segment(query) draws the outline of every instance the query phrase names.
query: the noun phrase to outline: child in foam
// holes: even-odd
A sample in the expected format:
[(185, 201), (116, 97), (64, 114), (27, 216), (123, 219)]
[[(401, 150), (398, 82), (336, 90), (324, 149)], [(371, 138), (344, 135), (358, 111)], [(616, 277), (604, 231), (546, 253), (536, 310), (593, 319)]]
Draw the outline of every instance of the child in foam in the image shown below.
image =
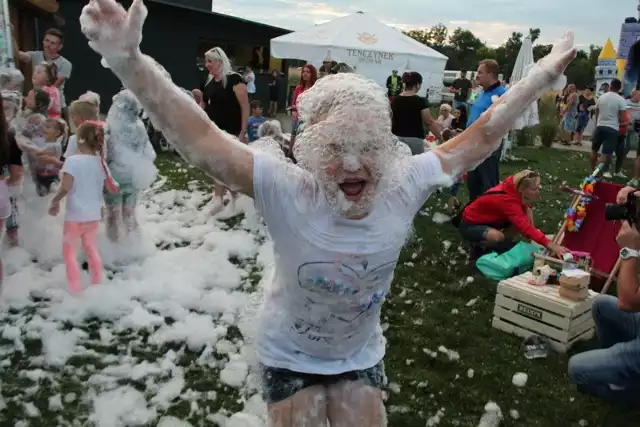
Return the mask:
[(67, 129), (66, 123), (62, 118), (56, 119), (50, 118), (45, 122), (44, 129), (44, 139), (42, 144), (36, 152), (36, 189), (39, 196), (43, 197), (49, 194), (53, 183), (59, 181), (59, 174), (62, 163), (60, 159), (62, 155), (62, 141), (66, 139)]
[(113, 101), (106, 119), (107, 132), (106, 151), (106, 162), (119, 186), (120, 191), (116, 194), (105, 191), (104, 198), (106, 206), (107, 236), (114, 242), (119, 239), (120, 225), (124, 224), (127, 233), (136, 231), (138, 227), (136, 212), (140, 192), (146, 189), (156, 180), (157, 172), (154, 163), (156, 155), (151, 143), (144, 124), (140, 118), (141, 107), (138, 101), (130, 90), (122, 90), (113, 97)]
[(8, 128), (8, 135), (7, 133), (9, 151), (8, 168), (9, 176), (6, 181), (9, 189), (11, 208), (11, 215), (5, 220), (8, 244), (13, 247), (19, 244), (18, 234), (19, 226), (19, 214), (17, 201), (22, 193), (22, 186), (24, 174), (24, 170), (22, 158), (22, 152), (18, 146), (16, 139), (15, 130), (13, 127), (13, 122), (19, 112), (22, 101), (22, 96), (20, 92), (12, 91), (2, 91), (2, 104), (5, 121)]
[(50, 98), (50, 104), (47, 112), (49, 118), (61, 118), (61, 111), (60, 94), (59, 89), (54, 85), (58, 78), (58, 74), (57, 65), (52, 62), (44, 62), (36, 66), (33, 71), (32, 80), (34, 87), (41, 89), (48, 93)]
[(37, 156), (44, 143), (44, 128), (47, 118), (47, 113), (50, 103), (50, 98), (47, 92), (37, 88), (30, 91), (27, 97), (25, 97), (25, 105), (26, 109), (21, 116), (14, 121), (14, 127), (16, 131), (16, 138), (19, 148), (24, 152), (29, 171), (34, 183), (37, 183)]
[(81, 289), (81, 275), (77, 257), (77, 249), (81, 242), (88, 259), (92, 284), (100, 284), (102, 280), (102, 263), (97, 243), (98, 226), (102, 216), (102, 192), (104, 187), (113, 192), (118, 192), (117, 186), (111, 177), (107, 166), (102, 156), (104, 141), (104, 128), (97, 122), (85, 122), (76, 129), (78, 152), (65, 160), (62, 170), (62, 180), (59, 190), (50, 203), (49, 214), (56, 217), (60, 210), (60, 202), (65, 198), (67, 199), (63, 235), (63, 254), (71, 293), (79, 293)]
[(263, 393), (268, 406), (269, 425), (274, 427), (305, 426), (360, 427), (381, 427), (387, 425), (383, 399), (385, 341), (380, 324), (381, 305), (388, 293), (401, 248), (409, 234), (414, 216), (432, 192), (481, 162), (498, 148), (501, 138), (530, 103), (552, 88), (564, 84), (561, 74), (576, 53), (570, 32), (544, 60), (466, 131), (425, 154), (410, 156), (399, 150), (391, 132), (389, 103), (384, 89), (361, 76), (347, 73), (324, 77), (299, 97), (298, 112), (306, 127), (298, 135), (294, 149), (298, 166), (254, 150), (218, 129), (198, 106), (162, 75), (139, 50), (146, 10), (141, 0), (134, 0), (128, 12), (114, 0), (95, 0), (85, 7), (80, 19), (83, 31), (90, 40), (90, 46), (104, 56), (111, 69), (157, 119), (157, 123), (190, 162), (234, 189), (253, 197), (273, 240), (276, 264), (272, 282), (265, 288), (265, 301), (254, 339), (263, 377)]
[[(7, 184), (7, 179), (10, 179), (9, 175), (10, 157), (10, 144), (8, 121), (5, 119), (4, 106), (0, 112), (0, 237), (1, 237), (5, 228), (5, 220), (10, 217), (12, 210), (9, 188)], [(2, 261), (0, 258), (0, 286), (2, 282), (3, 274)]]

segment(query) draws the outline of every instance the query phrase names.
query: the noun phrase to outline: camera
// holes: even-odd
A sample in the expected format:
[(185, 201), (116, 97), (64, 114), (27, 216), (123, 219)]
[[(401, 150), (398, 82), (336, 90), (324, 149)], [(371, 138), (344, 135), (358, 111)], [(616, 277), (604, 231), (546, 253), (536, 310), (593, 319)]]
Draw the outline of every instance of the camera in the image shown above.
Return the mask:
[(609, 221), (620, 220), (626, 220), (631, 225), (638, 225), (639, 207), (640, 199), (632, 193), (630, 193), (627, 198), (626, 202), (621, 204), (607, 203), (605, 206), (605, 219)]

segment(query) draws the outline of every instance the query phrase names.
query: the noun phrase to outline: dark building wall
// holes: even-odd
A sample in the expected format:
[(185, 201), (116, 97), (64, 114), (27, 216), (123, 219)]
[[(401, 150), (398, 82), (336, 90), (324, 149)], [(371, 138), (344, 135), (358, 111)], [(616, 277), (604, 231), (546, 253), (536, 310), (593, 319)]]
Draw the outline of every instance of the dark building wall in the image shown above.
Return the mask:
[[(289, 31), (216, 14), (207, 13), (150, 1), (145, 1), (149, 13), (145, 23), (141, 48), (143, 52), (153, 57), (168, 70), (176, 84), (187, 89), (197, 88), (201, 85), (202, 75), (196, 65), (199, 40), (203, 39), (268, 46), (270, 39), (284, 34)], [(73, 64), (72, 74), (66, 86), (66, 97), (70, 102), (86, 91), (91, 90), (100, 94), (104, 112), (109, 107), (111, 98), (120, 88), (119, 80), (108, 70), (100, 65), (100, 56), (89, 48), (87, 41), (80, 29), (79, 18), (82, 8), (87, 4), (87, 0), (66, 0), (60, 3), (59, 14), (67, 21), (64, 27), (65, 39), (64, 48), (61, 53)], [(42, 25), (40, 29), (42, 33), (51, 26)]]

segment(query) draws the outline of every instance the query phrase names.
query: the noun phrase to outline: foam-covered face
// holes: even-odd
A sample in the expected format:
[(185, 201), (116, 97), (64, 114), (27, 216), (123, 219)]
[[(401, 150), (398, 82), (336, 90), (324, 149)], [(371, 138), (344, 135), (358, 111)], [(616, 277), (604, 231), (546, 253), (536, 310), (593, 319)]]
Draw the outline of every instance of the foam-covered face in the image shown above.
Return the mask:
[(112, 101), (112, 107), (119, 110), (123, 116), (127, 116), (134, 120), (137, 118), (141, 110), (141, 106), (139, 102), (133, 93), (126, 89), (119, 92), (113, 96)]
[(389, 186), (389, 165), (393, 164), (396, 148), (392, 134), (388, 101), (384, 90), (374, 82), (355, 74), (338, 74), (325, 77), (301, 95), (298, 108), (303, 124), (294, 146), (295, 156), (300, 166), (314, 174), (328, 202), (336, 212), (345, 217), (356, 219), (363, 218), (371, 212), (377, 196)]

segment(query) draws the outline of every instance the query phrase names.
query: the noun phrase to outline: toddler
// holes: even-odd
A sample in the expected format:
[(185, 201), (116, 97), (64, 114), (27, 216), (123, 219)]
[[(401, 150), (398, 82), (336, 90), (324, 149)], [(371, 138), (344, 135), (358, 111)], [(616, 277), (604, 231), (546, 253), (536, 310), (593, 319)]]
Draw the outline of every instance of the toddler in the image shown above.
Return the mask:
[(107, 233), (110, 240), (116, 242), (119, 238), (120, 225), (124, 225), (127, 233), (138, 230), (138, 223), (136, 217), (136, 210), (140, 191), (147, 189), (156, 180), (157, 172), (154, 163), (156, 155), (151, 143), (144, 124), (140, 118), (141, 106), (133, 93), (128, 90), (122, 90), (113, 97), (113, 101), (106, 118), (107, 134), (106, 152), (105, 159), (114, 179), (118, 182), (120, 191), (114, 194), (105, 192), (104, 199), (106, 206)]
[(44, 143), (44, 126), (47, 119), (47, 109), (49, 108), (50, 98), (47, 92), (37, 88), (30, 91), (24, 101), (26, 109), (20, 118), (16, 119), (14, 123), (15, 124), (16, 140), (19, 148), (24, 152), (26, 161), (29, 171), (34, 183), (37, 183), (37, 156)]
[(265, 118), (263, 116), (263, 110), (261, 104), (259, 100), (253, 100), (250, 105), (251, 109), (251, 115), (248, 120), (248, 124), (247, 133), (249, 143), (256, 141), (259, 137), (258, 132), (258, 128), (265, 122)]
[(55, 86), (58, 76), (58, 70), (56, 64), (52, 62), (43, 62), (34, 68), (32, 76), (32, 81), (34, 88), (38, 88), (44, 90), (50, 96), (50, 102), (47, 111), (47, 115), (51, 118), (61, 118), (61, 105), (59, 89)]
[(38, 147), (36, 166), (36, 189), (39, 196), (44, 197), (50, 193), (52, 184), (59, 181), (59, 174), (62, 163), (60, 159), (62, 155), (62, 142), (66, 139), (67, 129), (66, 123), (61, 119), (54, 119), (50, 118), (45, 122), (44, 129), (44, 140), (42, 146)]
[(102, 263), (97, 242), (97, 233), (101, 215), (103, 186), (107, 185), (108, 191), (117, 192), (117, 187), (110, 175), (102, 154), (105, 135), (104, 128), (97, 122), (90, 121), (82, 124), (76, 129), (77, 145), (77, 153), (65, 160), (62, 170), (62, 181), (57, 193), (52, 200), (49, 209), (49, 214), (53, 216), (58, 215), (62, 199), (67, 198), (63, 236), (63, 252), (70, 292), (77, 295), (81, 290), (81, 274), (77, 256), (78, 246), (81, 242), (88, 260), (92, 284), (100, 284), (102, 280)]

